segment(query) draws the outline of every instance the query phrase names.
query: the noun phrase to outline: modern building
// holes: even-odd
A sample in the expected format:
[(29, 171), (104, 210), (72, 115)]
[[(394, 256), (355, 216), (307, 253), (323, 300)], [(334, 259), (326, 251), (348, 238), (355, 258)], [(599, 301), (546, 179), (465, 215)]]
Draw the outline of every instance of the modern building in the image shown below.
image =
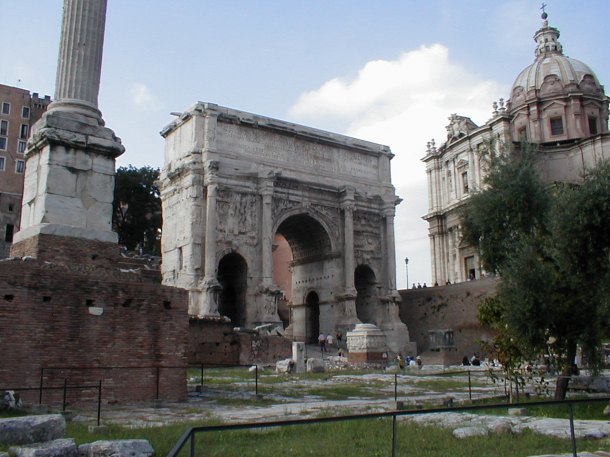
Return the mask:
[(25, 154), (27, 141), (33, 124), (42, 116), (51, 100), (50, 96), (39, 97), (38, 93), (31, 93), (27, 90), (0, 84), (0, 246), (0, 259), (8, 256), (14, 233), (18, 231), (20, 218), (25, 166)]
[(542, 13), (543, 25), (535, 34), (535, 61), (517, 75), (507, 102), (502, 99), (493, 103), (493, 117), (482, 126), (478, 126), (467, 117), (452, 114), (447, 130), (447, 139), (439, 148), (432, 142), (428, 143), (425, 158), (428, 181), (429, 211), (423, 218), (428, 222), (432, 264), (432, 282), (440, 285), (476, 279), (484, 275), (476, 248), (463, 243), (461, 239), (459, 210), (471, 194), (481, 188), (485, 174), (485, 168), (482, 153), (489, 149), (490, 144), (500, 147), (513, 144), (517, 148), (524, 142), (535, 145), (539, 152), (538, 166), (546, 182), (577, 181), (587, 169), (610, 157), (610, 134), (608, 130), (608, 99), (601, 84), (591, 68), (579, 60), (565, 56), (559, 40), (559, 29), (549, 26), (547, 13)]

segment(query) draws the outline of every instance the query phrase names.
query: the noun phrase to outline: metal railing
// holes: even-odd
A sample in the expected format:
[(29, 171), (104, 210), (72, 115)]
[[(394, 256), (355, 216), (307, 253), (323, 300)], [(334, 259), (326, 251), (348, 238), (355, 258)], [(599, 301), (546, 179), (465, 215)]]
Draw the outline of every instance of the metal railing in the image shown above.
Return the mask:
[(203, 426), (199, 427), (191, 427), (187, 429), (167, 455), (167, 457), (178, 457), (179, 453), (188, 445), (189, 457), (195, 457), (196, 435), (203, 433), (269, 428), (276, 427), (299, 426), (370, 419), (392, 418), (391, 455), (396, 457), (397, 429), (396, 423), (398, 417), (450, 412), (454, 413), (459, 412), (480, 411), (494, 409), (525, 408), (537, 406), (565, 405), (568, 409), (571, 444), (573, 457), (577, 457), (577, 452), (573, 413), (573, 405), (579, 403), (610, 402), (610, 397), (600, 397), (591, 399), (576, 399), (556, 401), (540, 401), (508, 404), (504, 403), (488, 405), (474, 405), (453, 407), (407, 410), (397, 410), (385, 412), (347, 415), (306, 419), (298, 419), (275, 421)]

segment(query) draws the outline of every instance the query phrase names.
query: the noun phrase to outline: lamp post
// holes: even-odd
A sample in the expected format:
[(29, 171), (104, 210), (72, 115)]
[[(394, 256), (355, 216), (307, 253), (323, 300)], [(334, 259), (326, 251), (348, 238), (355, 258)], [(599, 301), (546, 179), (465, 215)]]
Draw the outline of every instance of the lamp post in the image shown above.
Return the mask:
[(408, 290), (409, 286), (409, 280), (408, 265), (409, 261), (408, 257), (405, 258), (406, 270), (406, 278), (407, 282), (406, 287)]

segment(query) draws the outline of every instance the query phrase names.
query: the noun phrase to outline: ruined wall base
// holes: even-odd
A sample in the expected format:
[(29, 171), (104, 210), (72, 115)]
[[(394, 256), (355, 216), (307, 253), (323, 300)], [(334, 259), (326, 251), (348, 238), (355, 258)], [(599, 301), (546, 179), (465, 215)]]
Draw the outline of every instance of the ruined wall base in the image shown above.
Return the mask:
[[(0, 343), (3, 353), (0, 368), (0, 389), (39, 387), (42, 378), (43, 387), (63, 387), (65, 381), (68, 385), (68, 403), (97, 401), (97, 385), (102, 382), (102, 403), (131, 402), (159, 399), (168, 400), (185, 400), (187, 393), (186, 382), (187, 292), (143, 279), (137, 272), (124, 272), (75, 263), (65, 264), (39, 260), (14, 258), (0, 261)], [(50, 404), (61, 402), (62, 389), (43, 391), (43, 403)], [(20, 392), (26, 402), (38, 402), (39, 392)]]
[(234, 331), (233, 324), (222, 319), (206, 318), (197, 318), (191, 317), (189, 323), (187, 356), (189, 364), (220, 365), (231, 365), (270, 364), (282, 359), (291, 357), (292, 351), (292, 342), (284, 337), (272, 335), (262, 335), (254, 331)]
[[(408, 326), (411, 339), (415, 341), (424, 364), (459, 365), (466, 354), (470, 358), (474, 352), (479, 354), (482, 358), (486, 357), (481, 348), (479, 341), (493, 338), (493, 332), (479, 323), (477, 316), (478, 305), (484, 298), (494, 294), (497, 284), (496, 280), (488, 278), (446, 286), (401, 290), (400, 317)], [(442, 346), (435, 347), (430, 337), (430, 331), (452, 331), (453, 339)]]

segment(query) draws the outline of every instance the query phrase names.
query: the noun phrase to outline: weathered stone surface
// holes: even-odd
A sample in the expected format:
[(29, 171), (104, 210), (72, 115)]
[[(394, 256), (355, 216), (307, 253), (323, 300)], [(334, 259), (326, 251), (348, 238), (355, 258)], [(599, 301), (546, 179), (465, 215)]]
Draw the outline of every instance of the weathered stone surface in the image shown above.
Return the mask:
[(63, 438), (50, 441), (37, 443), (24, 446), (14, 446), (10, 448), (8, 453), (9, 457), (78, 457), (78, 448), (72, 438)]
[(140, 439), (135, 439), (131, 440), (116, 440), (112, 441), (108, 440), (97, 441), (79, 446), (78, 451), (80, 457), (148, 457), (154, 455), (154, 450), (150, 443), (146, 440)]
[(604, 376), (598, 376), (594, 377), (590, 376), (573, 376), (570, 381), (569, 388), (572, 390), (581, 390), (589, 392), (595, 392), (606, 393), (610, 392), (610, 377)]
[(307, 372), (323, 372), (325, 371), (324, 362), (322, 359), (314, 358), (309, 358), (308, 360), (307, 358), (306, 366)]
[(288, 373), (291, 371), (291, 367), (293, 363), (293, 359), (285, 359), (277, 362), (276, 363), (276, 372), (279, 373)]
[(453, 430), (453, 436), (460, 439), (465, 438), (477, 436), (485, 436), (489, 434), (487, 428), (480, 426), (475, 426), (473, 427), (464, 427)]
[(49, 415), (29, 416), (13, 418), (0, 419), (0, 443), (7, 444), (27, 444), (54, 440), (59, 438), (63, 438), (65, 434), (66, 424), (64, 417), (58, 414), (53, 414)]

